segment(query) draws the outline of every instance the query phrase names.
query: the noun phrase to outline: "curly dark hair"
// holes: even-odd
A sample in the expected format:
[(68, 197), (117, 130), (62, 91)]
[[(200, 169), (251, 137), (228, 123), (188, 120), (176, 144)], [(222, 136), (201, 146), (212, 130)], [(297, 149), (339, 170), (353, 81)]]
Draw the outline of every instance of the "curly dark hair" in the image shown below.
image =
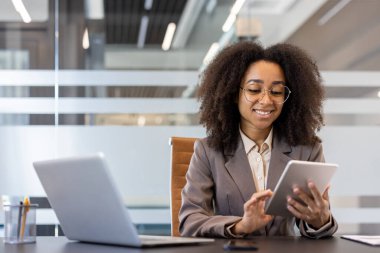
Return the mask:
[(223, 49), (208, 66), (202, 74), (198, 94), (198, 99), (201, 103), (200, 110), (200, 123), (206, 127), (209, 145), (219, 151), (234, 151), (238, 146), (240, 115), (236, 101), (239, 94), (241, 81), (250, 64), (262, 60), (278, 64), (284, 72), (286, 84), (291, 91), (290, 97), (285, 103), (281, 113), (274, 123), (274, 133), (277, 138), (284, 139), (290, 146), (303, 145), (312, 145), (317, 141), (322, 141), (315, 135), (324, 123), (323, 119), (322, 104), (324, 97), (324, 90), (321, 77), (317, 66), (310, 56), (301, 49), (293, 45), (282, 43), (265, 48), (256, 42), (245, 41), (233, 44)]

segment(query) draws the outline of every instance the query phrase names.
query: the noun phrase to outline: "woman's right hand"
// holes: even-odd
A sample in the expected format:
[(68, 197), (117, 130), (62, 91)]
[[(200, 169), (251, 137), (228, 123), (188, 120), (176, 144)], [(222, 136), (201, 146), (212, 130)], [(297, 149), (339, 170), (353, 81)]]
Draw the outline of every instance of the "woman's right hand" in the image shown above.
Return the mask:
[(272, 196), (273, 192), (270, 190), (266, 190), (261, 192), (255, 193), (252, 196), (244, 205), (244, 214), (242, 220), (235, 224), (231, 232), (236, 235), (243, 235), (252, 233), (252, 232), (261, 228), (265, 226), (269, 222), (273, 219), (273, 216), (265, 214), (264, 209), (265, 201)]

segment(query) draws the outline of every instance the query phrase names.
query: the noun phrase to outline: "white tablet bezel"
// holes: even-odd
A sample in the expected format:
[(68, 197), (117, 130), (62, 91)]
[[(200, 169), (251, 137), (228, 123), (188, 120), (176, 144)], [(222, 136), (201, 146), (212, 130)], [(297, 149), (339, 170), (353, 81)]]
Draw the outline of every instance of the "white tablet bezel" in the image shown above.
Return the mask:
[(289, 161), (278, 182), (274, 190), (271, 198), (267, 202), (265, 208), (265, 212), (271, 215), (287, 217), (291, 217), (294, 215), (287, 210), (287, 197), (290, 196), (296, 198), (292, 190), (294, 186), (298, 186), (305, 191), (309, 192), (307, 185), (308, 180), (312, 180), (315, 184), (317, 188), (321, 193), (325, 190), (338, 167), (337, 164), (293, 160)]

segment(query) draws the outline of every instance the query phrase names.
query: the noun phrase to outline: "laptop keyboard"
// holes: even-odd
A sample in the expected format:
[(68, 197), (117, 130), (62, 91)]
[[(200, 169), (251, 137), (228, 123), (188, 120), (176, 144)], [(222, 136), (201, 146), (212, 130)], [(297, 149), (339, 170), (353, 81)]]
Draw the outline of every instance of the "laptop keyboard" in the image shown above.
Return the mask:
[(142, 235), (138, 237), (144, 242), (151, 242), (168, 241), (183, 241), (184, 238), (180, 238), (167, 236), (150, 236)]
[(144, 245), (151, 245), (180, 244), (191, 244), (198, 243), (213, 242), (214, 240), (215, 239), (197, 238), (182, 237), (162, 236), (141, 235), (139, 237), (141, 241)]

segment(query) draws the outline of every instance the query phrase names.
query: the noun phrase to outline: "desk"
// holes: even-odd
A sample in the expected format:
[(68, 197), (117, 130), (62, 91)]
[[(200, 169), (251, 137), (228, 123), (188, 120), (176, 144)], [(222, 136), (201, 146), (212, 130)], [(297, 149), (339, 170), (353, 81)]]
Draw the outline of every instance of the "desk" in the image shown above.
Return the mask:
[[(223, 252), (223, 245), (227, 240), (218, 239), (215, 243), (202, 245), (171, 247), (167, 247), (140, 249), (126, 247), (99, 245), (75, 242), (67, 240), (65, 237), (38, 237), (36, 244), (13, 245), (3, 244), (3, 238), (0, 239), (0, 253), (27, 253), (25, 252), (39, 253), (102, 253), (151, 252), (173, 253), (190, 252), (219, 253)], [(370, 253), (379, 252), (379, 247), (374, 247), (345, 240), (338, 237), (322, 240), (314, 240), (297, 237), (281, 237), (267, 238), (259, 237), (254, 239), (260, 249), (256, 252), (277, 253), (305, 253), (312, 252), (329, 253), (333, 252), (350, 253)]]

